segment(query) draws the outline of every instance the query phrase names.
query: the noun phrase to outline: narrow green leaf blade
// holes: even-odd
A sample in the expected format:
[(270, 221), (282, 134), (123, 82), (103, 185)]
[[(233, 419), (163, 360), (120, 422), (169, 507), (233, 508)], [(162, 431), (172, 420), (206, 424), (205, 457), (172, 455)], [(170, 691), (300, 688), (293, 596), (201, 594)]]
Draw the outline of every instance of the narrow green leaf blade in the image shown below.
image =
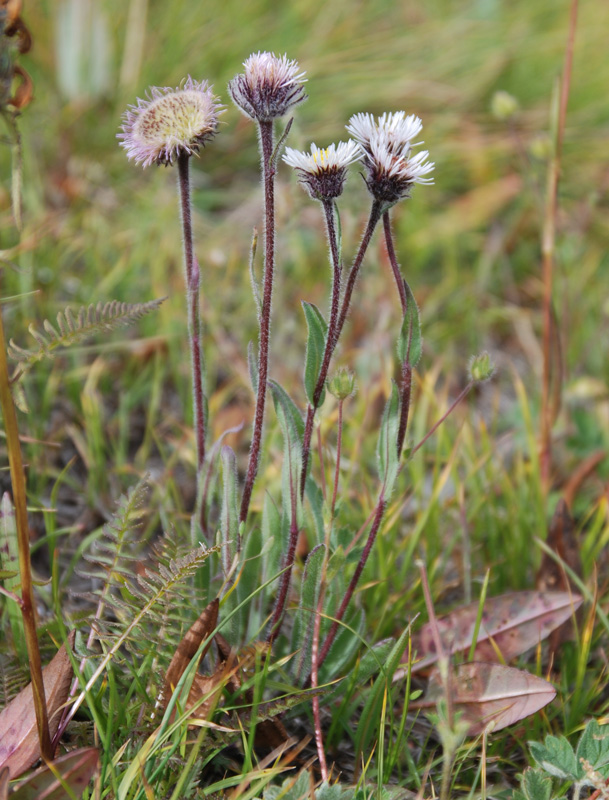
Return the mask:
[(385, 406), (378, 439), (377, 454), (379, 476), (384, 488), (384, 492), (386, 500), (390, 495), (397, 476), (399, 465), (399, 458), (396, 445), (399, 426), (399, 392), (396, 384), (392, 381), (392, 393)]
[(406, 308), (404, 313), (400, 336), (398, 342), (398, 357), (401, 363), (407, 362), (413, 369), (420, 359), (422, 351), (422, 340), (419, 311), (415, 298), (407, 282), (404, 282), (406, 293)]
[[(308, 334), (305, 357), (304, 386), (308, 401), (312, 406), (316, 405), (314, 398), (315, 388), (318, 381), (324, 353), (327, 331), (327, 324), (318, 308), (314, 305), (303, 300), (302, 304), (308, 329)], [(325, 397), (325, 389), (323, 389), (318, 402), (321, 406)]]

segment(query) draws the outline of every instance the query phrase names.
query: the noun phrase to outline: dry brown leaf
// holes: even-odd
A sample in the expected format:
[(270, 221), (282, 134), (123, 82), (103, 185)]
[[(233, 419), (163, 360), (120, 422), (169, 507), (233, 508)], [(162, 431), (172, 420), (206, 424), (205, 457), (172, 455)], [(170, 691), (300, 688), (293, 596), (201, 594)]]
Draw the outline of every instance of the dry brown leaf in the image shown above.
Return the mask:
[[(28, 769), (40, 756), (39, 743), (32, 687), (31, 682), (0, 712), (0, 730), (2, 734), (0, 741), (0, 767), (5, 766), (9, 767), (12, 779), (16, 778)], [(67, 700), (73, 675), (73, 669), (64, 643), (52, 660), (42, 671), (49, 722), (50, 738), (54, 737), (60, 722), (60, 712)], [(73, 648), (75, 633), (73, 630), (68, 637), (69, 646)]]
[(220, 698), (226, 679), (226, 670), (220, 667), (212, 676), (207, 676), (195, 674), (186, 704), (186, 711), (192, 711), (190, 716), (194, 720), (202, 720), (209, 721), (213, 714)]
[[(498, 664), (471, 662), (454, 667), (449, 680), (451, 699), (454, 711), (462, 714), (461, 718), (469, 724), (469, 735), (480, 734), (492, 722), (492, 731), (497, 731), (531, 715), (542, 708), (554, 699), (556, 691), (550, 683), (528, 672)], [(427, 692), (423, 700), (411, 703), (411, 707), (422, 708), (432, 708), (446, 694), (437, 670), (431, 676)]]
[[(491, 662), (500, 660), (509, 661), (545, 640), (552, 631), (569, 619), (582, 602), (582, 597), (568, 592), (546, 592), (524, 591), (508, 593), (486, 600), (477, 639), (474, 657), (478, 660)], [(475, 602), (459, 608), (437, 620), (441, 640), (447, 653), (458, 653), (470, 650), (473, 639), (479, 604)], [(438, 659), (430, 623), (426, 623), (413, 639), (413, 648), (420, 658), (412, 667), (414, 672), (436, 663)]]
[[(22, 782), (11, 796), (11, 800), (70, 800), (75, 795), (80, 798), (98, 767), (99, 757), (97, 749), (90, 747), (76, 750), (58, 758), (53, 761), (53, 771), (47, 766), (43, 766)], [(56, 777), (59, 773), (61, 781)]]
[(14, 77), (18, 76), (19, 82), (16, 87), (13, 96), (6, 102), (20, 111), (27, 106), (31, 101), (33, 96), (33, 82), (26, 70), (19, 65), (14, 65), (13, 70)]
[[(177, 648), (167, 670), (162, 695), (162, 706), (166, 707), (173, 692), (184, 672), (201, 644), (213, 631), (216, 627), (218, 618), (219, 602), (217, 597), (207, 606), (196, 621), (186, 633)], [(201, 653), (201, 660), (209, 648), (211, 640)]]
[[(244, 667), (246, 671), (251, 667), (252, 661), (257, 650), (263, 650), (268, 646), (264, 643), (257, 643), (245, 649), (245, 656), (243, 660), (236, 653), (224, 637), (220, 634), (216, 634), (215, 639), (221, 661), (229, 672), (226, 683), (232, 693), (238, 692), (242, 685), (240, 673)], [(278, 719), (270, 719), (257, 722), (254, 743), (256, 748), (266, 752), (272, 750), (285, 744), (290, 738), (283, 724)], [(248, 705), (253, 705), (253, 694), (252, 689), (244, 690), (244, 697)]]
[(0, 800), (8, 800), (8, 796), (10, 775), (9, 769), (5, 767), (0, 770)]

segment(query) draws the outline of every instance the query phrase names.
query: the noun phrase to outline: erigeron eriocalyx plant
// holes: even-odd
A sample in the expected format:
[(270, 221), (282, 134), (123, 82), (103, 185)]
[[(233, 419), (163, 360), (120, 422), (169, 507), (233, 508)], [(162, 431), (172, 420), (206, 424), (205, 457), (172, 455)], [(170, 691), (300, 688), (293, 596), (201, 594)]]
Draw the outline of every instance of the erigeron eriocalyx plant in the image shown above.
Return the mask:
[[(244, 61), (243, 71), (232, 79), (227, 88), (234, 103), (258, 128), (263, 189), (264, 263), (261, 285), (253, 278), (259, 325), (257, 355), (250, 351), (250, 371), (256, 401), (247, 471), (242, 481), (238, 478), (231, 448), (222, 448), (222, 511), (217, 521), (224, 583), (209, 586), (210, 594), (227, 593), (225, 608), (233, 611), (230, 634), (235, 637), (257, 636), (266, 625), (267, 643), (292, 653), (292, 677), (302, 685), (316, 685), (345, 616), (383, 520), (386, 506), (398, 477), (408, 421), (413, 370), (420, 358), (422, 344), (417, 304), (397, 262), (390, 220), (391, 207), (410, 196), (415, 184), (431, 184), (434, 166), (426, 150), (416, 150), (423, 122), (401, 110), (376, 117), (366, 113), (355, 114), (346, 126), (351, 139), (320, 148), (314, 143), (306, 153), (285, 146), (292, 119), (278, 131), (278, 123), (306, 99), (304, 73), (294, 60), (260, 51)], [(378, 496), (365, 545), (348, 581), (341, 570), (329, 581), (328, 563), (334, 544), (344, 404), (354, 389), (353, 375), (342, 371), (329, 380), (333, 357), (347, 318), (360, 271), (375, 230), (381, 221), (402, 314), (397, 344), (399, 374), (381, 420), (377, 452), (379, 473)], [(145, 166), (177, 164), (184, 247), (184, 264), (192, 374), (199, 496), (191, 527), (193, 545), (210, 536), (199, 521), (209, 517), (211, 499), (203, 489), (202, 474), (214, 468), (212, 451), (206, 449), (206, 404), (200, 297), (201, 278), (193, 241), (190, 206), (189, 161), (215, 137), (222, 108), (208, 83), (188, 79), (179, 89), (151, 89), (148, 98), (127, 110), (120, 136), (128, 157)], [(302, 301), (308, 330), (304, 370), (305, 410), (301, 413), (284, 388), (272, 380), (269, 362), (272, 302), (275, 268), (275, 186), (279, 157), (293, 168), (301, 185), (321, 206), (330, 253), (328, 317), (311, 303)], [(277, 507), (266, 495), (262, 520), (252, 520), (249, 511), (263, 452), (267, 394), (270, 390), (284, 438), (282, 498)], [(311, 468), (314, 424), (328, 387), (339, 403), (338, 451), (331, 495), (324, 500)], [(359, 245), (347, 269), (343, 262), (337, 202), (345, 188), (350, 168), (360, 168), (371, 199), (369, 214)], [(300, 607), (293, 624), (290, 643), (282, 632), (299, 536), (304, 527), (314, 543), (302, 573)], [(237, 604), (248, 597), (248, 592), (257, 594), (239, 619)]]

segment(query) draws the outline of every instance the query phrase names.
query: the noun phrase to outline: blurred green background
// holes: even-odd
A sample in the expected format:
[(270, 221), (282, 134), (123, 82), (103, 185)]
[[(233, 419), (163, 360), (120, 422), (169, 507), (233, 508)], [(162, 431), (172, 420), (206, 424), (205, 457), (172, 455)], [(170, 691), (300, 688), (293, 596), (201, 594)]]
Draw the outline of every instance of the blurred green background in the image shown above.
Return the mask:
[[(499, 431), (513, 421), (513, 368), (525, 378), (534, 409), (539, 396), (541, 312), (540, 245), (553, 98), (564, 59), (570, 5), (564, 0), (311, 1), (275, 2), (264, 0), (212, 2), (140, 0), (26, 0), (22, 15), (32, 31), (34, 47), (21, 61), (34, 80), (35, 100), (23, 113), (25, 229), (20, 244), (10, 216), (9, 148), (2, 148), (1, 247), (18, 270), (5, 270), (5, 294), (38, 290), (7, 310), (9, 332), (23, 344), (27, 325), (71, 305), (113, 299), (135, 302), (168, 295), (161, 312), (138, 327), (139, 342), (100, 373), (99, 388), (105, 397), (104, 424), (118, 443), (105, 459), (123, 467), (132, 459), (133, 409), (145, 407), (148, 427), (167, 425), (177, 437), (188, 400), (188, 364), (183, 354), (184, 317), (175, 177), (171, 169), (141, 169), (127, 161), (116, 140), (123, 111), (152, 85), (177, 86), (186, 75), (209, 80), (227, 106), (220, 133), (194, 163), (197, 250), (203, 272), (214, 433), (249, 413), (245, 348), (257, 331), (246, 266), (253, 227), (261, 223), (256, 130), (230, 103), (225, 86), (251, 52), (268, 49), (297, 60), (307, 73), (309, 100), (297, 110), (289, 144), (300, 149), (345, 138), (344, 126), (352, 113), (403, 109), (423, 117), (425, 145), (436, 164), (435, 186), (419, 187), (394, 212), (398, 254), (422, 310), (425, 344), (421, 371), (439, 369), (451, 393), (465, 383), (468, 356), (487, 347), (501, 368), (489, 399)], [(606, 349), (609, 307), (607, 187), (609, 168), (606, 156), (609, 121), (608, 3), (581, 3), (564, 146), (558, 221), (555, 298), (563, 336), (567, 414), (558, 423), (558, 437), (575, 442), (559, 469), (566, 478), (576, 461), (606, 439), (609, 422)], [(329, 271), (319, 209), (302, 193), (289, 169), (281, 164), (278, 191), (278, 277), (274, 315), (274, 375), (292, 387), (298, 400), (305, 330), (301, 298), (327, 306)], [(381, 240), (377, 237), (363, 273), (341, 358), (356, 365), (360, 382), (389, 371), (399, 310)], [(62, 380), (87, 439), (89, 428), (81, 395), (83, 374), (73, 360), (62, 379), (47, 371), (30, 399), (44, 420)], [(369, 205), (363, 182), (353, 173), (341, 205), (346, 260), (354, 252)], [(509, 120), (492, 112), (497, 91), (510, 92), (519, 108)], [(161, 397), (164, 385), (176, 386), (180, 402), (175, 406)]]

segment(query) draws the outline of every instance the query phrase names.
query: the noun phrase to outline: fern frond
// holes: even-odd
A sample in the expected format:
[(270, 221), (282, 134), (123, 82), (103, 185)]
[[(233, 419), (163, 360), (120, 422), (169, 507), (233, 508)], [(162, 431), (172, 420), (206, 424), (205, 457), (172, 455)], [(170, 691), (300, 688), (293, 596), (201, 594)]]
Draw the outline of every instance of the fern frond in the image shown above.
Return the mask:
[[(201, 545), (180, 558), (172, 559), (167, 566), (169, 571), (169, 578), (165, 578), (149, 569), (145, 570), (145, 579), (141, 582), (132, 582), (129, 586), (129, 593), (142, 604), (105, 654), (73, 706), (74, 712), (85, 699), (86, 694), (95, 684), (111, 660), (113, 660), (121, 648), (126, 645), (136, 629), (148, 618), (156, 606), (179, 595), (181, 585), (197, 571), (217, 548), (209, 549)], [(125, 602), (124, 595), (120, 602)], [(158, 646), (158, 641), (152, 643)]]
[(116, 581), (131, 577), (134, 571), (128, 567), (136, 558), (125, 553), (128, 535), (141, 525), (142, 507), (148, 488), (147, 478), (143, 477), (126, 495), (121, 496), (115, 516), (104, 526), (102, 538), (98, 541), (95, 555), (85, 555), (85, 560), (94, 564), (99, 569), (86, 571), (85, 576), (88, 580), (102, 579), (102, 588), (98, 597), (96, 619), (101, 618), (111, 590)]
[(44, 357), (53, 358), (57, 349), (75, 344), (92, 335), (102, 332), (110, 331), (134, 323), (145, 315), (158, 308), (165, 298), (142, 303), (130, 304), (115, 300), (105, 303), (99, 303), (81, 307), (75, 316), (69, 307), (57, 314), (57, 327), (47, 320), (43, 321), (43, 333), (32, 324), (28, 330), (38, 345), (34, 350), (20, 347), (11, 339), (7, 348), (9, 357), (19, 362), (20, 377)]

